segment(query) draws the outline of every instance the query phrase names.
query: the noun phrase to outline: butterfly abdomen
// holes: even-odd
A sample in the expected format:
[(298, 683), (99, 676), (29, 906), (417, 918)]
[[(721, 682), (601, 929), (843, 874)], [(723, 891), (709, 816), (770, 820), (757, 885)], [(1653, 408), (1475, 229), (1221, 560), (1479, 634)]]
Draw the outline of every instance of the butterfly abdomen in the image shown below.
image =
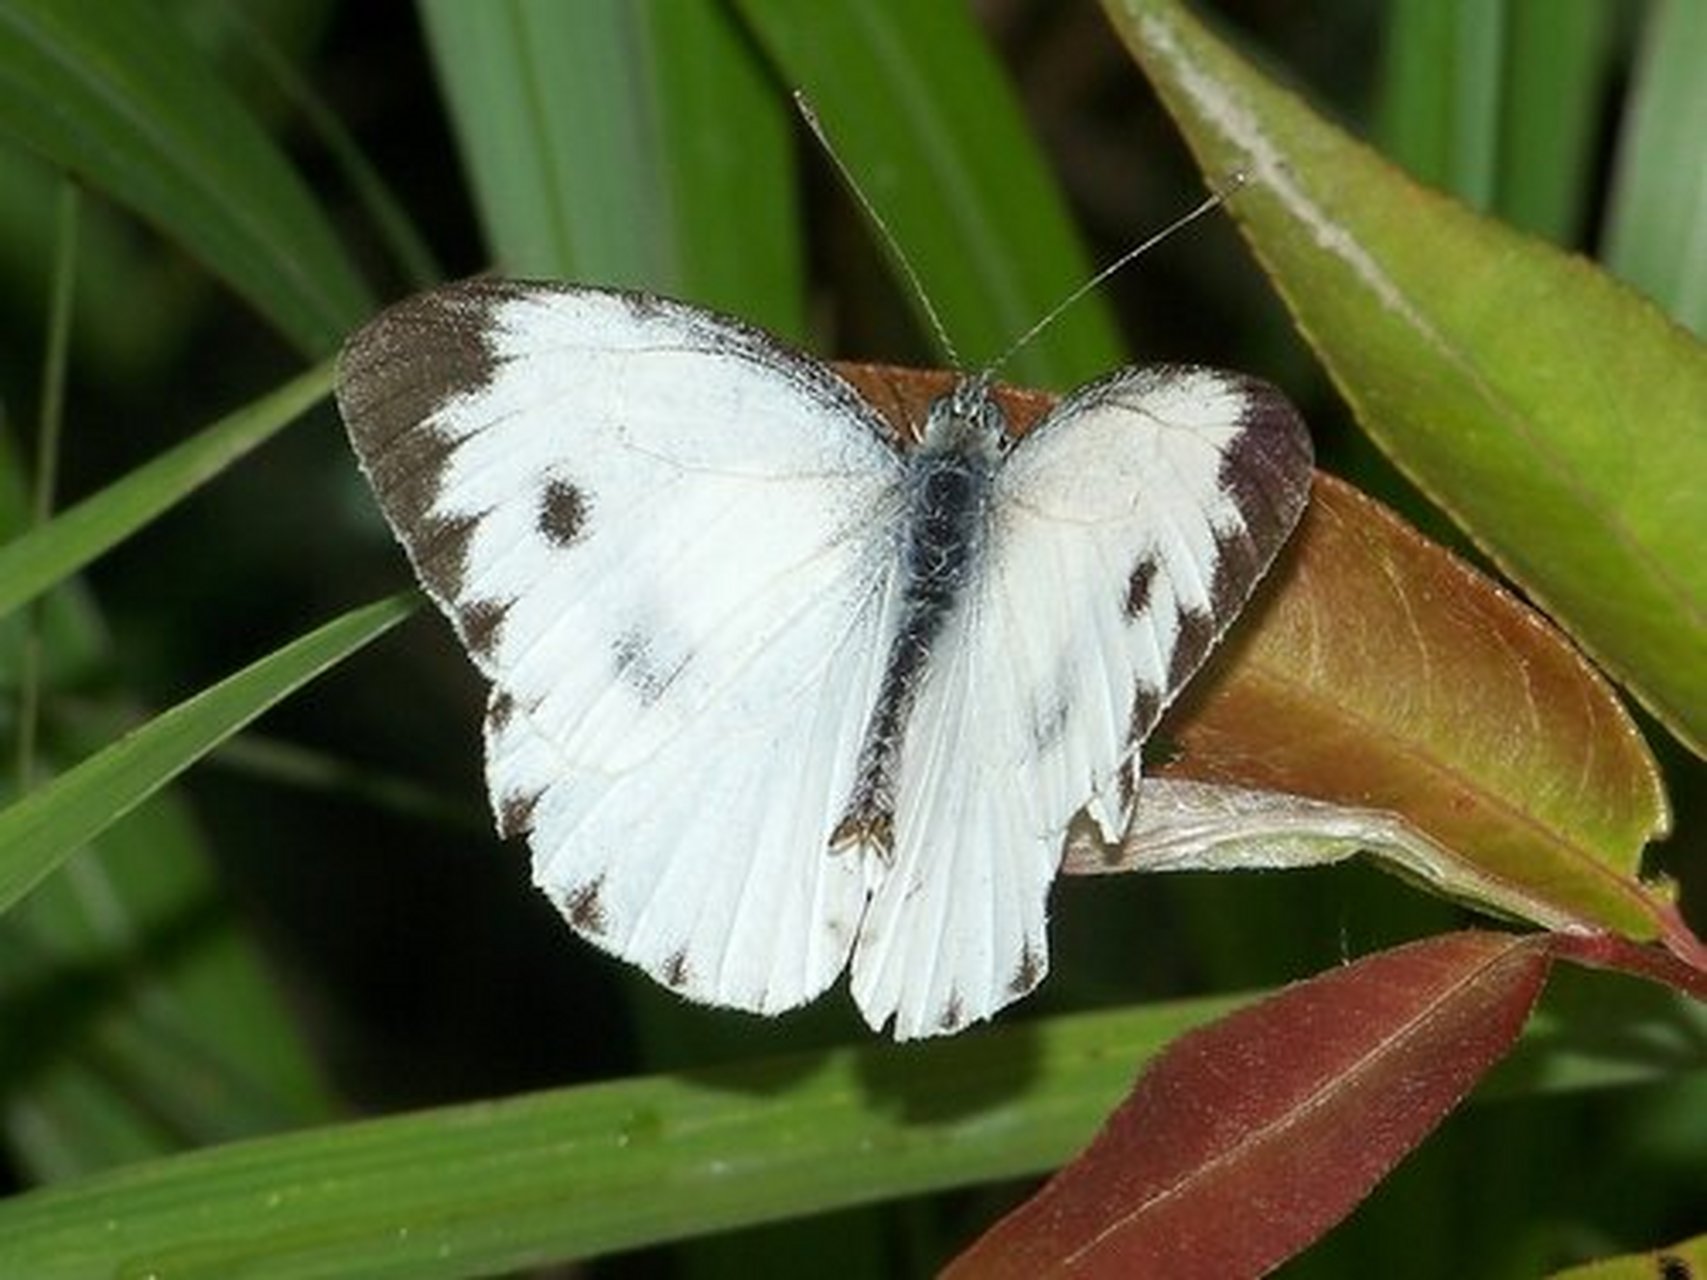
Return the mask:
[(900, 607), (876, 703), (867, 727), (852, 797), (832, 837), (832, 847), (866, 845), (886, 855), (892, 847), (894, 780), (907, 724), (939, 636), (975, 575), (985, 536), (986, 513), (996, 453), (969, 436), (944, 448), (922, 447), (908, 458), (905, 511), (900, 540)]

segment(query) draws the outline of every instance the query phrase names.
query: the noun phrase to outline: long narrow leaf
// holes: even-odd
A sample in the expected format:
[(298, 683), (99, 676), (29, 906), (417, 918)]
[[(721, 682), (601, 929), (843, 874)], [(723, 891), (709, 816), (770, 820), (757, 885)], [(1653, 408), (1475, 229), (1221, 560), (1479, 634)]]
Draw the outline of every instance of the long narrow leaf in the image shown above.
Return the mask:
[(329, 392), (333, 366), (328, 362), (304, 374), (149, 461), (47, 523), (0, 547), (0, 618), (70, 575), (138, 530), (289, 423)]
[(304, 636), (175, 707), (0, 812), (0, 912), (10, 907), (66, 858), (259, 714), (348, 654), (382, 634), (414, 609), (414, 598), (400, 595), (357, 609)]
[[(921, 278), (963, 360), (974, 366), (995, 358), (1090, 274), (1089, 263), (998, 62), (960, 0), (925, 0), (921, 3), (802, 5), (786, 0), (740, 0), (737, 6), (778, 68), (782, 82), (807, 92), (841, 158), (889, 225)], [(1005, 372), (1016, 381), (1063, 390), (1122, 362), (1122, 351), (1105, 298), (1082, 299), (1020, 353)]]
[[(1248, 997), (1222, 997), (1055, 1018), (914, 1046), (879, 1046), (742, 1063), (680, 1075), (644, 1077), (255, 1140), (119, 1170), (0, 1202), (0, 1273), (49, 1280), (148, 1272), (194, 1275), (436, 1277), (484, 1275), (925, 1191), (1043, 1171), (1081, 1146), (1131, 1084), (1134, 1073), (1173, 1039), (1248, 1004)], [(1508, 1062), (1506, 1093), (1647, 1079), (1700, 1067), (1699, 1021), (1657, 1019), (1646, 1005), (1624, 1025), (1575, 1046), (1548, 1022), (1533, 1046), (1526, 1036)], [(1680, 1048), (1663, 1061), (1644, 1042), (1661, 1022)]]
[(1045, 1168), (1072, 1152), (1129, 1084), (1132, 1069), (1175, 1035), (1225, 1012), (1233, 1002), (1218, 998), (1058, 1019), (909, 1048), (881, 1047), (751, 1062), (682, 1076), (654, 1076), (255, 1141), (128, 1169), (0, 1202), (0, 1273), (44, 1280), (153, 1269), (161, 1273), (434, 1277), (477, 1275)]
[(1698, 336), (1707, 336), (1707, 163), (1701, 163), (1701, 122), (1707, 118), (1707, 78), (1700, 74), (1701, 51), (1707, 47), (1707, 7), (1693, 0), (1662, 0), (1649, 6), (1630, 107), (1620, 138), (1605, 258), (1609, 267), (1651, 297)]
[(368, 308), (366, 293), (311, 194), (264, 131), (157, 9), (138, 0), (109, 0), (89, 5), (0, 0), (0, 134), (10, 134), (131, 209), (205, 263), (308, 354), (325, 354)]
[(800, 253), (792, 174), (793, 145), (783, 102), (726, 10), (703, 0), (592, 0), (570, 5), (504, 0), (478, 5), (430, 0), (421, 7), (432, 52), (491, 250), (501, 271), (655, 290), (724, 309), (797, 338), (803, 329)]
[(1553, 1273), (1552, 1280), (1688, 1280), (1707, 1272), (1707, 1235), (1700, 1235), (1650, 1252), (1606, 1258)]
[[(185, 799), (168, 789), (104, 832), (0, 920), (0, 1118), (10, 1162), (19, 1179), (36, 1182), (64, 1179), (200, 1144), (295, 1127), (330, 1116), (332, 1107), (290, 1013), (226, 899)], [(78, 684), (78, 673), (110, 669), (112, 636), (80, 580), (70, 579), (45, 595), (35, 611), (55, 689)], [(78, 699), (76, 716), (57, 698), (42, 758), (44, 774), (101, 748), (135, 720), (132, 706), (110, 690), (103, 697)], [(25, 525), (21, 469), (0, 444), (0, 533), (10, 536)], [(0, 621), (0, 676), (16, 655), (20, 612)]]

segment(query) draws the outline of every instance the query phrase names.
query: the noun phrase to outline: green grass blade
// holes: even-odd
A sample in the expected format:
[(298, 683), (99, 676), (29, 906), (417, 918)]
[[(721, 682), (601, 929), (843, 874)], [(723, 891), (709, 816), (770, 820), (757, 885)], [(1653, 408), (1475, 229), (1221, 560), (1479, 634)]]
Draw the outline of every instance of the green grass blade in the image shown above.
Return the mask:
[(0, 617), (87, 565), (277, 432), (327, 395), (332, 383), (333, 368), (329, 362), (309, 371), (125, 475), (104, 490), (71, 507), (50, 522), (0, 546)]
[(1513, 225), (1561, 244), (1576, 245), (1589, 211), (1586, 202), (1595, 188), (1597, 135), (1614, 50), (1615, 9), (1599, 0), (1513, 0), (1508, 10), (1494, 210)]
[(1488, 208), (1495, 190), (1503, 43), (1507, 5), (1501, 0), (1398, 0), (1387, 8), (1385, 62), (1377, 129), (1387, 152), (1422, 180), (1447, 188), (1477, 208)]
[[(59, 226), (53, 267), (47, 323), (47, 347), (44, 357), (29, 527), (39, 528), (49, 520), (55, 501), (77, 259), (79, 192), (74, 184), (62, 180), (56, 220)], [(35, 748), (41, 686), (41, 610), (26, 611), (19, 667), (18, 729), (16, 744), (17, 773), (21, 786), (27, 786), (35, 773)]]
[(343, 122), (291, 58), (241, 6), (214, 12), (235, 27), (234, 40), (319, 140), (353, 196), (410, 286), (426, 290), (444, 277), (432, 249), (396, 195), (367, 158)]
[(722, 6), (664, 1), (594, 0), (569, 6), (514, 0), (478, 5), (429, 0), (421, 8), (435, 62), (490, 247), (501, 271), (655, 290), (727, 310), (793, 336), (804, 329), (788, 114)]
[(47, 1280), (141, 1269), (177, 1276), (477, 1276), (926, 1190), (1046, 1169), (1072, 1153), (1129, 1085), (1139, 1063), (1176, 1035), (1225, 1012), (1235, 1001), (1212, 999), (1053, 1020), (918, 1046), (886, 1046), (775, 1058), (680, 1075), (644, 1077), (265, 1139), (143, 1165), (0, 1203), (0, 1272)]
[(173, 779), (180, 772), (282, 698), (400, 621), (416, 606), (412, 596), (398, 596), (352, 611), (300, 638), (175, 707), (0, 812), (0, 912), (12, 906), (66, 858)]
[(206, 264), (306, 353), (326, 354), (368, 307), (367, 296), (311, 194), (269, 138), (159, 10), (138, 0), (107, 0), (91, 6), (4, 0), (0, 4), (0, 128), (134, 211)]
[(1701, 54), (1707, 47), (1707, 6), (1690, 0), (1665, 0), (1650, 6), (1632, 91), (1632, 103), (1620, 142), (1604, 258), (1609, 268), (1659, 303), (1674, 318), (1700, 336), (1707, 337), (1707, 165), (1702, 158), (1702, 122), (1707, 119), (1707, 78), (1701, 74)]
[(1614, 32), (1613, 12), (1598, 0), (1402, 0), (1389, 7), (1385, 62), (1376, 132), (1386, 152), (1421, 179), (1454, 192), (1464, 202), (1552, 240), (1573, 244), (1585, 216), (1584, 200), (1592, 185), (1593, 148)]
[[(821, 118), (833, 145), (912, 261), (963, 360), (973, 367), (993, 359), (1091, 274), (1091, 267), (1002, 71), (964, 5), (948, 0), (909, 4), (798, 5), (788, 0), (738, 0), (737, 7), (777, 66), (782, 83), (803, 88)], [(1003, 376), (1018, 383), (1062, 390), (1123, 363), (1123, 351), (1105, 298), (1094, 294), (1081, 300), (1013, 359)]]
[[(1053, 1018), (920, 1045), (842, 1049), (567, 1089), (262, 1139), (123, 1169), (0, 1203), (0, 1272), (47, 1280), (149, 1271), (177, 1277), (440, 1277), (482, 1275), (1052, 1168), (1078, 1149), (1127, 1090), (1143, 1063), (1176, 1036), (1226, 1013), (1245, 998), (1220, 997)], [(1537, 1044), (1521, 1043), (1501, 1073), (1504, 1093), (1624, 1083), (1700, 1068), (1699, 1014), (1668, 1033), (1686, 1052), (1641, 1064), (1619, 1060), (1646, 1051), (1634, 1030), (1573, 1044), (1545, 1017)], [(1644, 1009), (1643, 1035), (1654, 1036), (1653, 1015)], [(1568, 1058), (1561, 1066), (1535, 1059), (1538, 1054)]]

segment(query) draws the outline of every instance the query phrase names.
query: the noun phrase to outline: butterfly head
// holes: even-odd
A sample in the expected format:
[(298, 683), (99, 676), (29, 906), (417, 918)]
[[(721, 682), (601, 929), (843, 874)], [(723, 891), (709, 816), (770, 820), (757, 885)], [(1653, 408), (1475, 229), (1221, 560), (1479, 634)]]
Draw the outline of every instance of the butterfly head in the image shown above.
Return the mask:
[(951, 391), (939, 397), (931, 404), (922, 434), (921, 449), (927, 453), (951, 452), (981, 456), (993, 463), (1005, 450), (1009, 439), (1006, 416), (992, 394), (993, 372), (989, 370), (958, 379)]

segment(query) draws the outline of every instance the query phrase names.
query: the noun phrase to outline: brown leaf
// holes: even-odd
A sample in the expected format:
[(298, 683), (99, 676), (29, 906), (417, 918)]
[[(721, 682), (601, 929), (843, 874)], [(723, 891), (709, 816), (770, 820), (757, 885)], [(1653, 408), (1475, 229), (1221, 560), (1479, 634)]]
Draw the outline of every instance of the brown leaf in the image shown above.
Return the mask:
[(946, 1277), (1165, 1276), (1178, 1280), (1256, 1276), (1296, 1253), (1340, 1220), (1438, 1123), (1515, 1040), (1545, 980), (1550, 961), (1546, 938), (1458, 932), (1384, 952), (1283, 991), (1174, 1042), (1151, 1066), (1082, 1156), (1059, 1172), (1038, 1195), (1003, 1220), (946, 1270)]
[(1358, 807), (1390, 810), (1509, 889), (1583, 922), (1645, 939), (1660, 933), (1655, 900), (1636, 878), (1641, 849), (1667, 828), (1668, 816), (1656, 764), (1610, 687), (1568, 642), (1536, 613), (1374, 501), (1328, 476), (1319, 476), (1310, 508), (1268, 588), (1194, 695), (1187, 695), (1169, 731), (1180, 754), (1166, 768), (1180, 776), (1285, 791)]
[[(1296, 535), (1230, 638), (1154, 735), (1175, 752), (1161, 770), (1174, 777), (1298, 795), (1358, 808), (1391, 811), (1463, 862), (1466, 873), (1442, 887), (1474, 901), (1487, 901), (1486, 884), (1497, 883), (1499, 905), (1551, 926), (1566, 920), (1644, 940), (1661, 935), (1664, 906), (1636, 878), (1641, 851), (1670, 822), (1657, 766), (1610, 686), (1556, 629), (1502, 588), (1418, 533), (1383, 506), (1328, 475), (1318, 474), (1312, 502)], [(954, 375), (874, 366), (840, 367), (907, 436), (913, 437), (931, 399), (951, 386)], [(1022, 431), (1054, 402), (1042, 393), (1002, 389), (1002, 402)]]

